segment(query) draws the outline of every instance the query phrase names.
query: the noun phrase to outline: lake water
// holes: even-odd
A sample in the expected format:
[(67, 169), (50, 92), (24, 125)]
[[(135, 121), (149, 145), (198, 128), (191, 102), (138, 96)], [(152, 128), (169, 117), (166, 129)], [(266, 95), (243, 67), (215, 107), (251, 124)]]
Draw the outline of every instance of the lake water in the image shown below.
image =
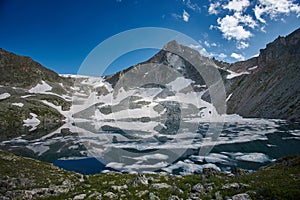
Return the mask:
[(26, 135), (7, 141), (1, 141), (0, 147), (11, 152), (49, 162), (67, 170), (88, 174), (104, 173), (110, 171), (118, 171), (127, 173), (146, 172), (144, 173), (162, 172), (180, 174), (186, 174), (201, 173), (203, 168), (210, 167), (224, 171), (229, 171), (233, 168), (237, 167), (249, 170), (255, 170), (281, 157), (294, 154), (300, 154), (300, 125), (290, 124), (284, 121), (259, 119), (252, 119), (226, 120), (222, 122), (204, 122), (197, 119), (188, 119), (182, 121), (178, 127), (162, 125), (158, 122), (152, 121), (142, 122), (112, 121), (106, 122), (90, 121), (67, 123), (57, 130), (41, 137), (32, 139), (32, 134), (29, 140)]

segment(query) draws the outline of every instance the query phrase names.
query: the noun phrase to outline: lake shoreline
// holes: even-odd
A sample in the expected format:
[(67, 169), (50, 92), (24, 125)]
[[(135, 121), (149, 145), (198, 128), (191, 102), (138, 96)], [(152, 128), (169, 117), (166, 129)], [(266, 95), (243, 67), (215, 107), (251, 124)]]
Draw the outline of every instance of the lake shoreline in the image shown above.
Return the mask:
[(269, 198), (288, 199), (296, 199), (299, 195), (300, 191), (297, 187), (300, 182), (300, 155), (294, 156), (290, 156), (279, 159), (251, 174), (237, 168), (234, 174), (219, 172), (213, 169), (205, 169), (202, 174), (188, 175), (145, 174), (126, 174), (114, 173), (90, 175), (83, 175), (78, 173), (70, 172), (64, 170), (47, 163), (28, 158), (17, 156), (13, 154), (2, 151), (0, 151), (1, 168), (0, 177), (1, 188), (0, 195), (1, 199), (13, 199), (17, 198), (30, 199), (118, 199), (194, 199), (198, 198), (205, 199), (236, 199), (241, 196), (247, 199)]

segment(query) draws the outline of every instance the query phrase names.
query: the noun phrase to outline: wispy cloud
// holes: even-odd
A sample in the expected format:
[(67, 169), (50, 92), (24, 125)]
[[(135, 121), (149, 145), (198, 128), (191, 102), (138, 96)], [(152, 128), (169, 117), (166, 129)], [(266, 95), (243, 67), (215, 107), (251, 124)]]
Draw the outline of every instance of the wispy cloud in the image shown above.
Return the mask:
[(182, 19), (182, 16), (178, 14), (174, 13), (171, 14), (171, 15), (174, 19), (179, 20), (177, 19)]
[(192, 1), (190, 0), (183, 0), (183, 4), (188, 8), (194, 11), (196, 11), (201, 12), (201, 8), (199, 7), (197, 3), (192, 3)]
[(204, 41), (204, 45), (210, 48), (211, 47), (216, 47), (217, 45), (217, 44), (213, 42), (214, 43), (209, 43), (208, 41)]
[(201, 55), (209, 57), (213, 55), (209, 53), (208, 52), (205, 48), (200, 45), (198, 45), (190, 44), (189, 47), (198, 51)]
[(221, 53), (217, 56), (221, 59), (223, 59), (227, 58), (227, 55), (223, 53)]
[(186, 11), (184, 9), (181, 15), (176, 13), (172, 13), (171, 15), (174, 19), (179, 20), (183, 20), (184, 22), (188, 22), (190, 18), (190, 14)]
[(237, 43), (237, 49), (244, 49), (249, 47), (249, 43), (248, 43), (244, 41), (241, 41)]

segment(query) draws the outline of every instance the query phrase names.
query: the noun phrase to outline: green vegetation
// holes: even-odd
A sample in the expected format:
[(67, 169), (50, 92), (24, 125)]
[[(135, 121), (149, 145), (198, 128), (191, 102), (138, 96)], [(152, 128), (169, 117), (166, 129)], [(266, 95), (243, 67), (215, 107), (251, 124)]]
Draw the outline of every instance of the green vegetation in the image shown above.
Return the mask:
[[(61, 126), (61, 121), (65, 118), (57, 110), (41, 102), (38, 98), (40, 97), (44, 99), (46, 98), (51, 102), (55, 103), (59, 97), (49, 96), (39, 96), (34, 98), (30, 97), (29, 99), (25, 98), (10, 97), (10, 98), (0, 101), (0, 113), (1, 111), (0, 120), (0, 128), (1, 134), (0, 139), (1, 141), (17, 137), (25, 133), (28, 133), (28, 127), (23, 127), (23, 120), (33, 117), (29, 114), (31, 113), (36, 114), (41, 123), (37, 128), (36, 132), (47, 129), (47, 130), (51, 130), (58, 127), (57, 126), (59, 123)], [(22, 103), (24, 107), (20, 107), (12, 105), (12, 102)], [(48, 98), (54, 99), (52, 100)]]

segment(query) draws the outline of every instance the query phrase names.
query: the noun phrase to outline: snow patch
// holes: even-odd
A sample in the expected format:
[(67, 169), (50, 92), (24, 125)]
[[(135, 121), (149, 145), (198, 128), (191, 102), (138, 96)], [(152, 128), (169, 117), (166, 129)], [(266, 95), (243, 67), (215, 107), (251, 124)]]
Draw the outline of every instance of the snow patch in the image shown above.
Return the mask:
[(248, 71), (254, 70), (258, 68), (258, 66), (254, 66), (249, 68), (246, 70), (250, 70)]
[(172, 165), (165, 168), (163, 168), (163, 170), (169, 173), (173, 173), (171, 172), (176, 169), (182, 169), (183, 171), (179, 173), (182, 175), (188, 175), (198, 173), (202, 173), (203, 169), (206, 168), (212, 168), (218, 171), (221, 171), (219, 167), (218, 167), (214, 164), (208, 164), (200, 165), (196, 164), (189, 160), (185, 160), (183, 163), (183, 161), (179, 161), (176, 163)]
[(227, 75), (226, 79), (232, 79), (239, 76), (246, 74), (251, 74), (248, 72), (244, 72), (236, 73), (231, 71), (227, 71), (231, 73), (228, 75)]
[(22, 103), (12, 103), (13, 106), (23, 107), (25, 105)]
[(39, 83), (34, 87), (29, 90), (30, 93), (44, 93), (52, 90), (52, 87), (44, 81), (40, 82), (42, 83)]
[(7, 98), (11, 96), (9, 93), (4, 93), (0, 95), (0, 100), (6, 99)]
[(233, 93), (229, 94), (227, 98), (226, 97), (226, 102), (228, 102), (231, 97)]
[(40, 123), (40, 120), (38, 119), (36, 114), (32, 113), (29, 114), (33, 117), (31, 118), (29, 118), (25, 120), (23, 120), (24, 126), (29, 127), (27, 126), (31, 126), (31, 129), (28, 131), (33, 131), (37, 129), (37, 127)]

